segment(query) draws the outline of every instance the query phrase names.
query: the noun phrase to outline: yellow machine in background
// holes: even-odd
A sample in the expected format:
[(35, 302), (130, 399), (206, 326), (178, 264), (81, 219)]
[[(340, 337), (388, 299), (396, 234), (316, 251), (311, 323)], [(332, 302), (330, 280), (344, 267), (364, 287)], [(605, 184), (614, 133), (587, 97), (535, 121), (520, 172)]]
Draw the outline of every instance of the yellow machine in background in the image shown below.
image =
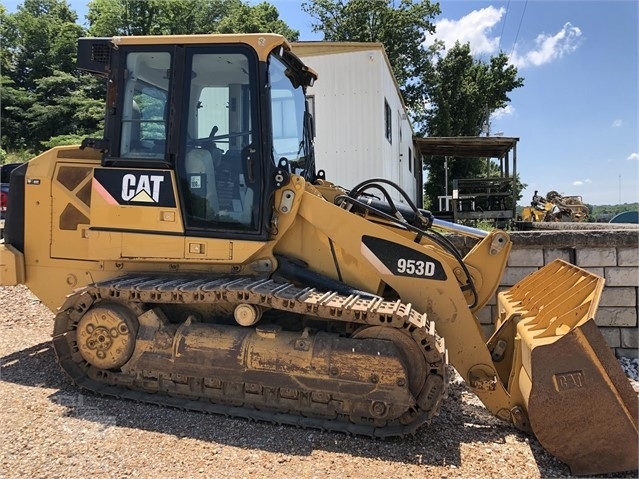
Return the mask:
[(583, 202), (581, 196), (563, 196), (555, 191), (548, 192), (545, 198), (538, 195), (536, 190), (531, 201), (531, 206), (523, 208), (521, 216), (521, 220), (525, 222), (583, 222), (588, 221), (590, 210)]
[[(346, 192), (314, 170), (313, 121), (306, 106), (305, 89), (317, 76), (290, 52), (288, 42), (275, 34), (80, 39), (78, 67), (108, 77), (104, 138), (86, 139), (80, 147), (58, 147), (46, 152), (12, 173), (5, 244), (0, 247), (1, 284), (25, 283), (55, 314), (53, 344), (59, 363), (77, 385), (101, 394), (242, 417), (379, 437), (404, 435), (431, 421), (446, 396), (449, 360), (493, 415), (537, 436), (543, 446), (581, 475), (632, 469), (637, 467), (637, 397), (593, 321), (604, 283), (600, 277), (558, 260), (499, 295), (498, 328), (486, 342), (475, 315), (496, 292), (512, 243), (503, 231), (486, 232), (436, 220), (403, 193), (404, 204), (395, 203), (388, 191), (397, 186), (386, 180), (370, 180)], [(442, 232), (446, 230), (478, 239), (475, 247), (463, 258)]]

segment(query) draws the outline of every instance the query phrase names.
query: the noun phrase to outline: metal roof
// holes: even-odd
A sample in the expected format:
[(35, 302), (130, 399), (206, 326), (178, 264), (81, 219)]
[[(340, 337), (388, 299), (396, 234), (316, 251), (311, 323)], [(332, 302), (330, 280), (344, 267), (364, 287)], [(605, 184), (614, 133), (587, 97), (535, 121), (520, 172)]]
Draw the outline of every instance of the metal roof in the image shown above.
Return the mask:
[(302, 41), (291, 43), (292, 51), (298, 56), (303, 56), (307, 57), (311, 56), (344, 53), (357, 52), (375, 50), (385, 51), (382, 43), (376, 42), (340, 42), (318, 41)]
[(439, 156), (460, 157), (483, 158), (503, 158), (510, 150), (514, 148), (520, 138), (507, 137), (414, 137), (414, 141), (421, 154), (425, 156)]

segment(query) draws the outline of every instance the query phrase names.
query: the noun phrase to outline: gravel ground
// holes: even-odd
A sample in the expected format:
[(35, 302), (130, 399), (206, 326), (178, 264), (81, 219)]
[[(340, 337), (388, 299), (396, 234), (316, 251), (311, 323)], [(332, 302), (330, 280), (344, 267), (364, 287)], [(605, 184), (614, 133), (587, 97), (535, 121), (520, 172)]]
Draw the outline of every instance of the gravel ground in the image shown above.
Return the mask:
[[(176, 477), (247, 478), (253, 477), (346, 478), (542, 478), (571, 477), (567, 466), (550, 456), (535, 439), (492, 417), (459, 378), (454, 381), (440, 415), (414, 436), (402, 439), (378, 440), (248, 421), (105, 398), (78, 392), (58, 368), (50, 344), (53, 315), (24, 287), (0, 287), (0, 366), (0, 478), (29, 477), (55, 478), (92, 476), (172, 478)], [(627, 368), (639, 377), (636, 361), (626, 364)], [(635, 472), (601, 477), (638, 477)]]

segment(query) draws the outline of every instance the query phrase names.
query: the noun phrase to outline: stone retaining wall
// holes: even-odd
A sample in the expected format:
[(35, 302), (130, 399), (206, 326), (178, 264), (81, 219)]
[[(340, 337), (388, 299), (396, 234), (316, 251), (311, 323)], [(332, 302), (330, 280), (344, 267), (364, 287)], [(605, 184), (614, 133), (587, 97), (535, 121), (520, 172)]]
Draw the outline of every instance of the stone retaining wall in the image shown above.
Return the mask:
[[(512, 232), (513, 247), (500, 287), (504, 288), (512, 286), (521, 279), (557, 258), (559, 258), (604, 277), (606, 281), (595, 320), (608, 343), (618, 357), (638, 358), (639, 338), (638, 318), (639, 306), (639, 229), (630, 228), (618, 230), (553, 230)], [(493, 320), (496, 316), (496, 300), (494, 298), (477, 314), (488, 338), (494, 329)], [(467, 238), (459, 238), (455, 241), (464, 253), (471, 246), (473, 241)]]

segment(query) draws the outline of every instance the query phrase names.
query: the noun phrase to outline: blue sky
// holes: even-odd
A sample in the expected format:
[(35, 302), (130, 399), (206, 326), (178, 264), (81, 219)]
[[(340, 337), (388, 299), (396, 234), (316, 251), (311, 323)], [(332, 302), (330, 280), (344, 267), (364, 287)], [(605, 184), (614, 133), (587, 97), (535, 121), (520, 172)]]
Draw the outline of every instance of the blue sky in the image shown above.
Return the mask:
[[(588, 204), (611, 204), (639, 202), (639, 143), (638, 46), (639, 2), (633, 0), (579, 1), (575, 0), (553, 1), (548, 0), (472, 1), (440, 1), (442, 13), (437, 17), (435, 37), (452, 46), (456, 40), (469, 43), (475, 56), (486, 61), (500, 49), (507, 53), (525, 81), (524, 86), (511, 93), (508, 107), (494, 115), (491, 122), (491, 132), (520, 138), (517, 149), (517, 165), (522, 181), (528, 186), (520, 203), (527, 205), (535, 189), (544, 194), (552, 189), (566, 195), (581, 195)], [(300, 31), (300, 40), (321, 40), (322, 36), (311, 31), (314, 20), (301, 10), (298, 0), (272, 0), (282, 18), (290, 27)], [(71, 0), (70, 4), (83, 24), (87, 2)], [(4, 0), (8, 11), (14, 11), (20, 0)], [(250, 0), (257, 4), (263, 0)]]

